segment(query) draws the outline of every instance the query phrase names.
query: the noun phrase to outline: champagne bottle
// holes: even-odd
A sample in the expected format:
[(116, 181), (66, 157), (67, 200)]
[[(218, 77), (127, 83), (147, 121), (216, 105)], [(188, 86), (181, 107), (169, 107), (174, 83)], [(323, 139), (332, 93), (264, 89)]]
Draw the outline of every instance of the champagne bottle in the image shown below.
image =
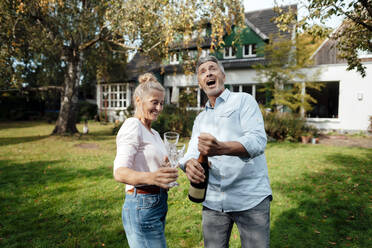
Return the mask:
[(205, 179), (204, 182), (200, 183), (194, 183), (190, 182), (190, 184), (188, 196), (190, 200), (194, 202), (199, 203), (203, 202), (205, 200), (208, 183), (209, 176), (209, 172), (208, 157), (201, 154), (200, 153), (198, 160), (198, 161), (202, 166), (204, 170)]

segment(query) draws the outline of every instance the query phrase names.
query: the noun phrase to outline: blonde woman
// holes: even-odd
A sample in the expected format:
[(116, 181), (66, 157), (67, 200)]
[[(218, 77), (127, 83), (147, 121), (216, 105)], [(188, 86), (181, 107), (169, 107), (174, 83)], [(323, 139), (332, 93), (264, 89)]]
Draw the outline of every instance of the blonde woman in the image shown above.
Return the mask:
[(163, 108), (165, 92), (164, 88), (157, 80), (153, 74), (147, 73), (139, 77), (139, 84), (135, 90), (133, 98), (135, 105), (135, 112), (134, 117), (128, 118), (124, 123), (118, 132), (116, 140), (117, 146), (117, 152), (114, 164), (114, 177), (116, 181), (126, 184), (126, 190), (125, 199), (122, 211), (122, 219), (124, 228), (130, 248), (162, 247), (166, 247), (166, 241), (164, 233), (166, 213), (168, 208), (167, 203), (167, 192), (169, 183), (177, 180), (178, 174), (177, 169), (168, 167), (165, 146), (158, 132), (150, 127), (152, 122), (156, 120)]

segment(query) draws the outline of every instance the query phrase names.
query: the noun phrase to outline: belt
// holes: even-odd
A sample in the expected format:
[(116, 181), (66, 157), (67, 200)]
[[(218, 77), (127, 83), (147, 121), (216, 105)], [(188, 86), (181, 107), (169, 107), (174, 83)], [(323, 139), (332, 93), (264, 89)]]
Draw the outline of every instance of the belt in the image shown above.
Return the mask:
[[(160, 187), (154, 185), (151, 185), (147, 186), (135, 187), (136, 189), (137, 194), (159, 194), (160, 192)], [(134, 193), (134, 188), (133, 188), (129, 190), (128, 189), (127, 193), (132, 194)]]

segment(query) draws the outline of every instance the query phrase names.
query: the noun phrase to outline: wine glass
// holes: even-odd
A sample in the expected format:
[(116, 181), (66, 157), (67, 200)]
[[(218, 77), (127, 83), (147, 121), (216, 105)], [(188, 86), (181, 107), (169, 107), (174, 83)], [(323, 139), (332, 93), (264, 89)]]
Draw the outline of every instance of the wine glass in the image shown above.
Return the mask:
[[(183, 156), (185, 148), (185, 144), (178, 144), (179, 136), (179, 134), (175, 132), (168, 132), (164, 133), (164, 141), (166, 149), (168, 154), (168, 158), (171, 166), (172, 167), (174, 168), (178, 166), (179, 161)], [(172, 182), (168, 186), (172, 187), (180, 185), (176, 182)]]
[(164, 135), (164, 142), (167, 147), (169, 145), (172, 144), (174, 145), (178, 143), (179, 138), (179, 134), (176, 132), (168, 131), (170, 132), (165, 132)]

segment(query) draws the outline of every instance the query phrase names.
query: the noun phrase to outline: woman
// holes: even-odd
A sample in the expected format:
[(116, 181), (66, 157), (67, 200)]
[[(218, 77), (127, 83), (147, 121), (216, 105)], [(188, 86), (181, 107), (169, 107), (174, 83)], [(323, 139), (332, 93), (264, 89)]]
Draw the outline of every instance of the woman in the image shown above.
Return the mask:
[(166, 242), (164, 233), (166, 212), (168, 208), (167, 203), (167, 196), (168, 184), (176, 180), (178, 176), (178, 172), (176, 168), (167, 167), (168, 165), (165, 146), (158, 132), (151, 128), (152, 122), (156, 120), (163, 108), (165, 91), (163, 87), (152, 74), (147, 73), (139, 77), (140, 83), (135, 90), (133, 98), (135, 105), (135, 113), (134, 117), (128, 118), (121, 127), (116, 138), (117, 148), (117, 154), (114, 163), (114, 177), (116, 181), (126, 184), (126, 193), (122, 213), (123, 226), (126, 233), (127, 239), (130, 247), (134, 248), (159, 247), (166, 247)]

